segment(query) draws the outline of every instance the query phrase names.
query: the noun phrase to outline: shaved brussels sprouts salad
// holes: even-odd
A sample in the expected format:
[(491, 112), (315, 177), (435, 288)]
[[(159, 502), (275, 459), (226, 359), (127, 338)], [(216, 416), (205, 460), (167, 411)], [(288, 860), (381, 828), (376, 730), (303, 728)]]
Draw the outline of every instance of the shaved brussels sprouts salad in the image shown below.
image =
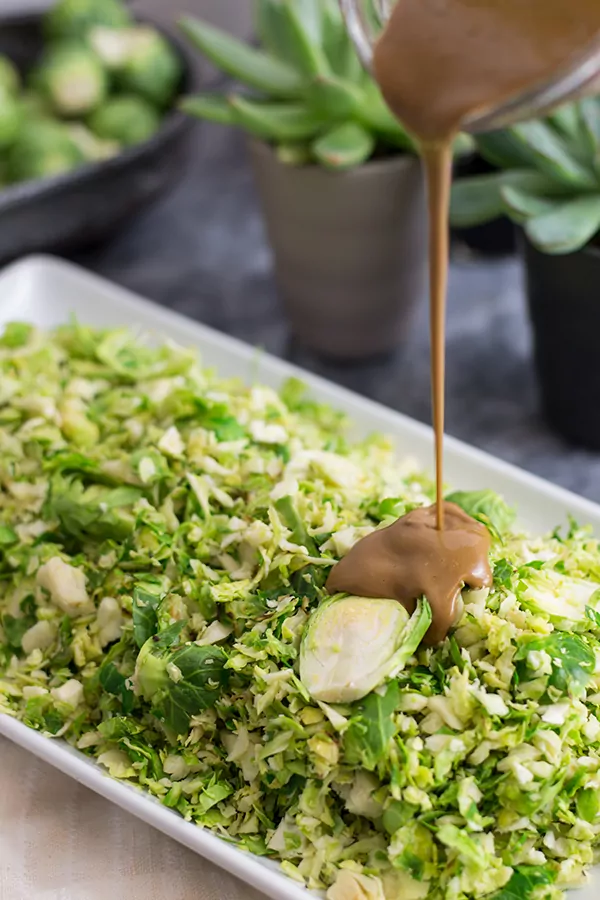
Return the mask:
[[(431, 615), (424, 599), (411, 619), (396, 603), (326, 595), (324, 584), (332, 565), (363, 536), (433, 498), (433, 484), (411, 462), (399, 462), (389, 441), (377, 435), (355, 444), (346, 438), (344, 417), (310, 399), (296, 380), (276, 391), (220, 378), (202, 367), (194, 352), (168, 344), (153, 347), (125, 330), (97, 331), (74, 323), (47, 333), (13, 322), (0, 337), (0, 711), (54, 738), (62, 737), (96, 760), (114, 777), (140, 786), (181, 815), (256, 854), (280, 860), (285, 874), (334, 900), (558, 900), (590, 870), (600, 834), (600, 554), (598, 542), (576, 525), (539, 540), (516, 531), (512, 511), (491, 491), (452, 494), (451, 499), (488, 526), (493, 539), (494, 588), (463, 593), (463, 617), (444, 644), (434, 649), (418, 647)], [(376, 649), (360, 652), (363, 630)]]

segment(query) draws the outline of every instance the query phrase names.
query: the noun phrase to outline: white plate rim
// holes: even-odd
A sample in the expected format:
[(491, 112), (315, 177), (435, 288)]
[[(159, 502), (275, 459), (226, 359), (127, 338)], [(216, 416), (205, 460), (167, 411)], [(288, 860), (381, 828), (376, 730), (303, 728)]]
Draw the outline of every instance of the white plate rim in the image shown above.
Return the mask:
[[(281, 873), (276, 864), (244, 852), (220, 838), (184, 820), (175, 812), (163, 806), (158, 800), (137, 787), (112, 779), (99, 765), (65, 743), (45, 737), (6, 715), (0, 715), (0, 734), (107, 799), (275, 900), (308, 900), (323, 894), (308, 890)], [(103, 294), (129, 314), (153, 321), (157, 327), (185, 329), (191, 344), (204, 344), (251, 366), (257, 359), (256, 349), (235, 338), (225, 335), (169, 309), (160, 306), (79, 267), (51, 256), (35, 255), (13, 263), (0, 272), (0, 322), (6, 299), (6, 287), (31, 279), (44, 283), (50, 275), (60, 275), (83, 292), (87, 288), (97, 294)], [(430, 427), (291, 364), (265, 353), (260, 355), (260, 365), (279, 379), (292, 376), (302, 379), (310, 389), (339, 401), (339, 405), (354, 410), (356, 416), (379, 421), (398, 435), (431, 442), (432, 432)], [(588, 500), (451, 437), (446, 437), (446, 450), (468, 465), (498, 474), (521, 491), (551, 500), (553, 508), (561, 507), (565, 514), (573, 510), (584, 520), (593, 522), (600, 532), (600, 506)], [(595, 895), (578, 893), (579, 900), (596, 900), (600, 889), (596, 873), (591, 888)], [(80, 318), (85, 322), (85, 308)]]

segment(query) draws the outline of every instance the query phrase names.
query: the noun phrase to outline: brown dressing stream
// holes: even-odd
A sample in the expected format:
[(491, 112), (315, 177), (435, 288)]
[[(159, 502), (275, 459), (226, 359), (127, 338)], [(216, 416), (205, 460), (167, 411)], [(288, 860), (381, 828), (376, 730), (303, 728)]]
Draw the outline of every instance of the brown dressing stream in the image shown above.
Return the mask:
[(445, 393), (445, 332), (449, 242), (448, 218), (452, 172), (452, 144), (457, 133), (469, 118), (495, 108), (526, 90), (548, 81), (588, 45), (600, 29), (600, 0), (398, 0), (387, 26), (376, 47), (374, 61), (375, 75), (390, 108), (418, 140), (428, 182), (430, 234), (430, 289), (431, 375), (436, 454), (436, 506), (413, 511), (390, 527), (376, 532), (359, 542), (332, 571), (326, 585), (330, 592), (342, 591), (361, 596), (395, 598), (411, 612), (417, 598), (425, 594), (432, 608), (433, 620), (427, 643), (443, 641), (456, 619), (458, 597), (463, 586), (484, 587), (493, 583), (489, 563), (490, 538), (486, 529), (455, 506), (443, 502), (443, 449)]

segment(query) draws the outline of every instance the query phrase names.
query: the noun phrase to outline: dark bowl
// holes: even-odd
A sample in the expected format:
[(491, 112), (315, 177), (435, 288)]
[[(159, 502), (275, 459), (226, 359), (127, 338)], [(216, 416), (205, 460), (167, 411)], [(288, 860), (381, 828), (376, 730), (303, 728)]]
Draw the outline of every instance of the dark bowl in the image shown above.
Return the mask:
[[(188, 155), (189, 135), (195, 123), (175, 109), (167, 114), (158, 132), (148, 141), (125, 150), (114, 158), (97, 163), (88, 163), (70, 172), (49, 178), (22, 182), (0, 190), (0, 264), (5, 263), (21, 255), (38, 252), (71, 253), (97, 244), (107, 239), (132, 217), (174, 185), (184, 170)], [(42, 47), (41, 15), (31, 14), (0, 21), (0, 52), (12, 58), (22, 71), (26, 72), (36, 60)], [(180, 93), (191, 91), (195, 85), (193, 64), (184, 46), (171, 34), (161, 29), (181, 57), (184, 71)]]

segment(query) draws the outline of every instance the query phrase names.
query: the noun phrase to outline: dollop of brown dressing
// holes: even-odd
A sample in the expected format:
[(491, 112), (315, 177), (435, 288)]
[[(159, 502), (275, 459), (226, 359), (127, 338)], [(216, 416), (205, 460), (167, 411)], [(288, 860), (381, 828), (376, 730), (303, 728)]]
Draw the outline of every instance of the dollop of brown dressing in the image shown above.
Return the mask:
[(364, 597), (396, 599), (412, 614), (419, 598), (424, 595), (432, 608), (433, 620), (424, 642), (432, 647), (444, 640), (459, 615), (459, 597), (464, 586), (475, 589), (492, 586), (493, 578), (489, 560), (491, 541), (487, 528), (468, 515), (457, 505), (446, 502), (444, 506), (444, 531), (437, 529), (437, 506), (416, 508), (387, 528), (376, 531), (359, 541), (331, 571), (326, 586), (330, 594), (341, 592)]

